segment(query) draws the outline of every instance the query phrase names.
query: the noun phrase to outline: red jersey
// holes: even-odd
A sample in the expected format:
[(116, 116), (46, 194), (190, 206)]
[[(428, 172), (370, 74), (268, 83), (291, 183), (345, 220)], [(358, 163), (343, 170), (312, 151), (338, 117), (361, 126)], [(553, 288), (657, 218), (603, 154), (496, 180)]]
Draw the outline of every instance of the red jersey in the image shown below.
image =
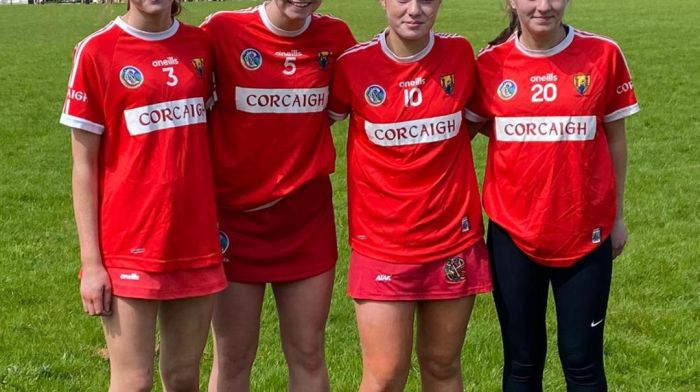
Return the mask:
[(164, 271), (204, 267), (221, 262), (221, 251), (218, 241), (215, 204), (208, 146), (206, 103), (211, 94), (213, 62), (211, 47), (204, 33), (198, 28), (181, 24), (176, 20), (168, 30), (160, 33), (138, 31), (118, 18), (105, 27), (85, 39), (76, 46), (66, 101), (60, 122), (67, 126), (101, 135), (98, 172), (99, 234), (103, 261), (106, 266), (151, 271)]
[(329, 112), (334, 119), (339, 120), (350, 114), (348, 142), (348, 201), (351, 247), (361, 254), (384, 261), (398, 263), (416, 263), (433, 261), (459, 253), (483, 237), (482, 217), (467, 125), (463, 118), (465, 106), (473, 91), (475, 79), (475, 64), (472, 48), (467, 40), (459, 36), (431, 33), (428, 46), (421, 52), (409, 58), (398, 58), (388, 47), (383, 33), (373, 40), (346, 51), (339, 59), (331, 90)]
[(616, 212), (616, 183), (605, 132), (605, 123), (625, 118), (639, 111), (626, 62), (618, 46), (609, 39), (575, 30), (569, 26), (567, 36), (558, 46), (546, 51), (533, 51), (525, 48), (515, 36), (501, 45), (487, 48), (479, 55), (477, 63), (480, 86), (470, 106), (468, 118), (475, 121), (493, 120), (493, 133), (490, 138), (484, 188), (484, 206), (489, 217), (509, 233), (518, 247), (535, 261), (548, 266), (570, 266), (597, 247), (609, 235)]
[(342, 51), (356, 43), (346, 23), (332, 17), (315, 15), (309, 17), (303, 27), (297, 31), (285, 31), (273, 26), (262, 5), (251, 9), (219, 12), (208, 17), (201, 27), (211, 36), (215, 46), (218, 103), (211, 116), (213, 161), (218, 204), (220, 208), (246, 210), (270, 203), (291, 193), (310, 180), (330, 174), (334, 171), (335, 153), (326, 112), (331, 74), (337, 57)]

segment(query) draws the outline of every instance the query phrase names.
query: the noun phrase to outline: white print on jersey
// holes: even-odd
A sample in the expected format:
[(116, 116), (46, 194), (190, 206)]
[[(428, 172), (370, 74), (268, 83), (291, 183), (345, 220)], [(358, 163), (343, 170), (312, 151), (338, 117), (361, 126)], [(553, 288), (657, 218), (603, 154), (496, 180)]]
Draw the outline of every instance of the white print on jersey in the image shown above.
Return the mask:
[(251, 113), (314, 113), (324, 111), (328, 102), (329, 92), (328, 86), (320, 88), (298, 89), (255, 89), (251, 88), (237, 87), (235, 92), (236, 108), (241, 111)]
[(616, 88), (616, 93), (619, 95), (632, 91), (633, 91), (633, 83), (630, 81), (621, 85)]
[(388, 282), (392, 281), (392, 277), (391, 275), (383, 274), (379, 274), (375, 276), (375, 281), (380, 282)]
[(67, 99), (69, 99), (81, 102), (87, 103), (88, 100), (86, 92), (81, 91), (70, 88), (69, 87), (67, 95)]
[(169, 56), (165, 59), (157, 60), (152, 61), (152, 66), (155, 67), (167, 67), (180, 64), (179, 60), (175, 57), (171, 56)]
[(195, 124), (206, 123), (206, 111), (203, 98), (198, 97), (161, 103), (125, 110), (124, 114), (128, 131), (133, 136), (141, 135), (160, 130)]
[(133, 273), (129, 274), (120, 274), (120, 278), (121, 280), (138, 281), (140, 280), (140, 275), (136, 273)]
[(538, 76), (533, 76), (530, 78), (530, 82), (534, 83), (538, 83), (557, 82), (558, 80), (558, 76), (554, 73), (550, 72), (549, 74)]
[(376, 124), (365, 120), (365, 131), (368, 137), (374, 144), (387, 147), (412, 145), (419, 144), (436, 142), (446, 140), (456, 136), (460, 130), (462, 118), (461, 112), (456, 112), (448, 115), (398, 123), (382, 123)]
[(548, 117), (496, 117), (495, 121), (496, 137), (498, 141), (511, 142), (547, 142), (570, 141), (585, 141), (594, 139), (596, 132), (596, 116), (550, 116)]

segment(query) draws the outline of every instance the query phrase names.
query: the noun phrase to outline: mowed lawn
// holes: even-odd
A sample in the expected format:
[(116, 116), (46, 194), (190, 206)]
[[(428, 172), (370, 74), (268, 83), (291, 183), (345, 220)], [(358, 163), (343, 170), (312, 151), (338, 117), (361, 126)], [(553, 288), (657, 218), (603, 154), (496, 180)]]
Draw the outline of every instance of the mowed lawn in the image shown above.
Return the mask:
[[(700, 391), (700, 202), (700, 109), (700, 26), (697, 0), (575, 0), (566, 19), (578, 28), (614, 37), (621, 44), (631, 67), (643, 112), (628, 121), (629, 156), (626, 209), (630, 240), (624, 255), (616, 261), (606, 329), (606, 362), (611, 391)], [(126, 6), (47, 5), (43, 6), (0, 6), (0, 391), (106, 391), (109, 365), (103, 354), (104, 344), (99, 320), (83, 315), (78, 296), (78, 252), (70, 199), (69, 132), (58, 124), (74, 44), (121, 13)], [(327, 331), (327, 358), (334, 391), (355, 391), (361, 376), (360, 352), (351, 301), (345, 295), (347, 259), (344, 145), (346, 122), (334, 126), (338, 156), (337, 173), (334, 177), (340, 253), (334, 298)], [(490, 295), (478, 298), (463, 354), (465, 389), (471, 391), (496, 391), (500, 389), (501, 349), (499, 329)], [(505, 25), (500, 0), (445, 0), (436, 29), (466, 35), (478, 49)], [(285, 391), (286, 369), (280, 347), (274, 307), (269, 299), (264, 309), (260, 346), (253, 372), (254, 391)], [(321, 10), (347, 20), (359, 40), (366, 40), (384, 27), (384, 14), (375, 0), (326, 0)], [(555, 321), (550, 308), (550, 342), (545, 382), (547, 391), (565, 390), (556, 350)], [(210, 3), (187, 3), (181, 19), (196, 24), (212, 11), (247, 7), (255, 1), (233, 1)], [(478, 137), (473, 146), (479, 173), (483, 172), (486, 139)], [(202, 368), (203, 388), (211, 365), (211, 345), (207, 346)], [(415, 360), (406, 390), (420, 390)]]

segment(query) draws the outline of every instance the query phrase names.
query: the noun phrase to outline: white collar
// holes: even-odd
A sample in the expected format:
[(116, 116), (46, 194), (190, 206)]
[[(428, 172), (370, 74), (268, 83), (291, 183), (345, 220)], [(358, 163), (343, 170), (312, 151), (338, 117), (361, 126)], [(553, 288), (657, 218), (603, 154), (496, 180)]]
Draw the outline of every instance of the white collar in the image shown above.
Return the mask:
[(135, 28), (131, 26), (124, 21), (118, 16), (115, 20), (115, 24), (127, 33), (135, 37), (148, 41), (158, 41), (167, 39), (173, 36), (177, 32), (180, 25), (179, 21), (173, 17), (173, 22), (171, 26), (166, 30), (159, 32), (153, 32), (143, 31)]
[(428, 55), (431, 51), (434, 45), (435, 38), (434, 37), (434, 33), (431, 31), (429, 34), (429, 39), (428, 43), (425, 48), (413, 55), (404, 57), (399, 56), (394, 53), (389, 47), (386, 41), (387, 28), (383, 32), (379, 34), (379, 39), (382, 50), (389, 58), (397, 62), (404, 63), (409, 63), (418, 61), (422, 59)]
[(298, 30), (290, 31), (282, 29), (273, 24), (266, 12), (265, 7), (270, 1), (266, 1), (258, 7), (259, 13), (263, 23), (268, 30), (273, 33), (279, 36), (286, 37), (296, 37), (300, 35), (305, 32), (308, 28), (312, 20), (312, 16), (307, 17), (305, 21), (303, 26)]
[(540, 50), (530, 49), (524, 46), (516, 34), (515, 41), (515, 45), (519, 51), (526, 55), (530, 57), (550, 57), (562, 52), (573, 42), (574, 36), (574, 27), (568, 26), (568, 31), (566, 37), (559, 43), (555, 46), (549, 49), (544, 50)]

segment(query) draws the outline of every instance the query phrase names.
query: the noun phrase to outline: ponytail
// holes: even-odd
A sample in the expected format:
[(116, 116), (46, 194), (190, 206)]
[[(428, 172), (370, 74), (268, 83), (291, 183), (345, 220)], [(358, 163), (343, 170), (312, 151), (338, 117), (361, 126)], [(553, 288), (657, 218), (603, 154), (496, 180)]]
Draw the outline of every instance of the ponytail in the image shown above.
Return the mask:
[(511, 7), (507, 2), (506, 4), (509, 21), (508, 27), (503, 30), (499, 35), (488, 43), (489, 46), (493, 46), (498, 45), (504, 42), (514, 33), (519, 30), (519, 19), (516, 10)]
[(172, 6), (171, 9), (171, 16), (173, 17), (177, 16), (181, 13), (182, 9), (182, 7), (180, 3), (180, 0), (173, 0)]

